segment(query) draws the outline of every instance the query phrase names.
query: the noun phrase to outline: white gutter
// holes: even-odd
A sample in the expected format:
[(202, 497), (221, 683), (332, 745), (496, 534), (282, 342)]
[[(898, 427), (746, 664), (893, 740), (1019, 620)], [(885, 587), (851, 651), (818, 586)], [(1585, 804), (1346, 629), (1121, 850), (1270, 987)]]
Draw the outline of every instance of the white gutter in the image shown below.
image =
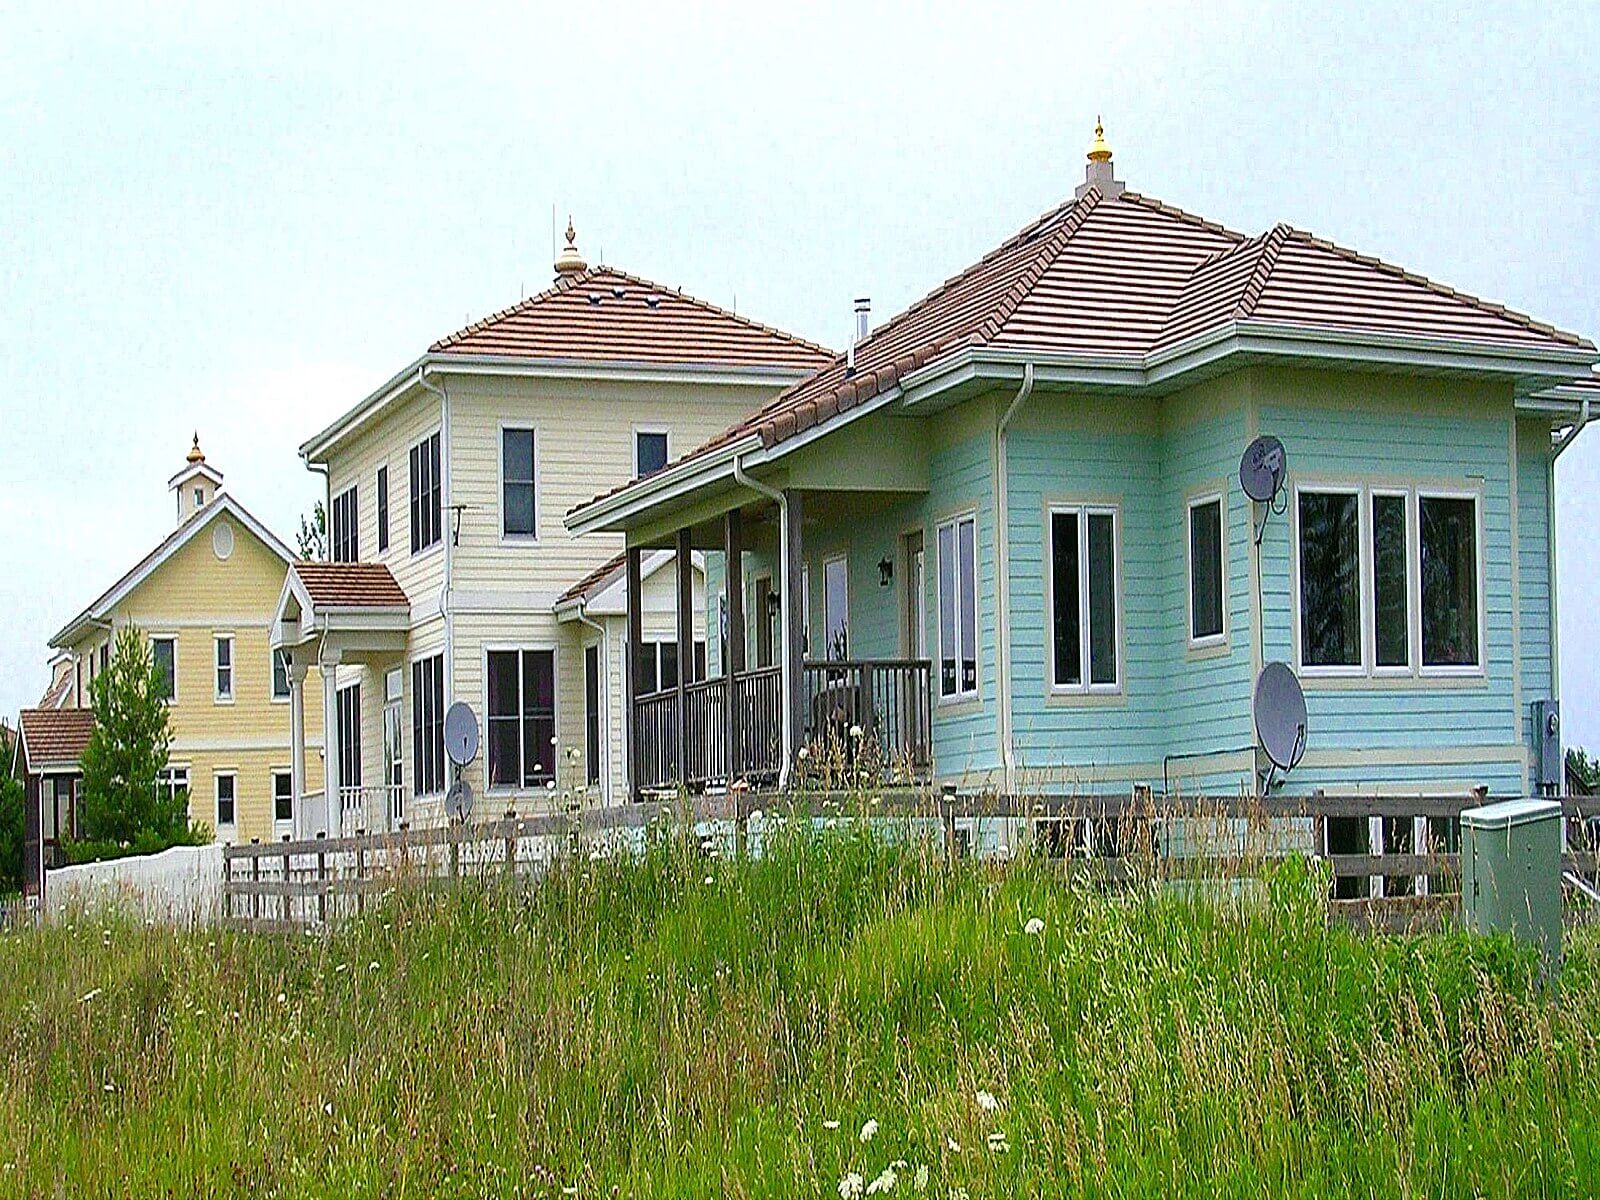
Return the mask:
[(1009, 521), (1007, 432), (1010, 423), (1034, 390), (1035, 365), (1029, 360), (1023, 366), (1023, 380), (1019, 390), (996, 424), (994, 457), (995, 477), (995, 529), (994, 534), (997, 586), (996, 633), (999, 652), (997, 657), (999, 729), (1005, 792), (1014, 795), (1016, 769), (1013, 736), (1013, 702), (1011, 683), (1010, 590), (1008, 535)]
[[(779, 782), (780, 789), (787, 785), (796, 742), (792, 709), (789, 703), (790, 689), (794, 682), (789, 677), (790, 668), (788, 652), (791, 641), (791, 624), (797, 614), (791, 613), (788, 545), (790, 518), (789, 506), (783, 493), (747, 475), (740, 457), (734, 457), (732, 461), (734, 479), (741, 485), (776, 502), (780, 514), (779, 560), (780, 582), (780, 634), (782, 647), (780, 658), (782, 689), (781, 707), (782, 753)], [(766, 613), (756, 614), (758, 620), (766, 620)]]
[(1552, 462), (1559, 458), (1578, 436), (1587, 424), (1590, 418), (1591, 402), (1586, 396), (1581, 402), (1579, 413), (1576, 423), (1556, 441), (1551, 453)]
[(454, 699), (454, 661), (453, 616), (451, 602), (456, 516), (451, 506), (451, 413), (447, 389), (442, 383), (437, 385), (428, 382), (428, 366), (426, 362), (418, 366), (416, 381), (419, 386), (439, 397), (441, 412), (441, 533), (444, 543), (444, 566), (439, 598), (439, 608), (444, 621), (445, 640), (444, 649), (445, 665), (445, 704), (447, 709)]
[(600, 706), (599, 752), (600, 758), (598, 779), (600, 783), (603, 803), (609, 804), (612, 798), (611, 779), (611, 757), (606, 748), (610, 745), (607, 733), (610, 723), (610, 694), (608, 663), (608, 635), (606, 629), (587, 615), (585, 599), (579, 597), (574, 610), (578, 622), (596, 631), (599, 636), (598, 645), (597, 664), (600, 675), (597, 690)]

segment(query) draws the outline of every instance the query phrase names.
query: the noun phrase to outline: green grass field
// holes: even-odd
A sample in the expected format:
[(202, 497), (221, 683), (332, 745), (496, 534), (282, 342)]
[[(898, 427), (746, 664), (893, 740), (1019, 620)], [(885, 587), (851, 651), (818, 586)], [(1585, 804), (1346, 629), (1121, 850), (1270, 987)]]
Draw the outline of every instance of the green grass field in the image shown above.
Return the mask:
[(643, 860), (580, 862), (518, 892), (472, 883), (445, 897), (406, 892), (329, 936), (178, 932), (100, 918), (0, 937), (0, 1195), (513, 1196), (902, 1196), (1581, 1196), (1600, 1186), (1600, 939), (1571, 936), (1558, 999), (1536, 992), (1531, 961), (1508, 944), (1454, 934), (1393, 940), (1328, 929), (1308, 867), (1288, 862), (1251, 901), (1192, 898), (1148, 887), (1109, 896), (1037, 863), (946, 865), (922, 851), (840, 831), (781, 837), (759, 862), (710, 861), (693, 849), (661, 845)]

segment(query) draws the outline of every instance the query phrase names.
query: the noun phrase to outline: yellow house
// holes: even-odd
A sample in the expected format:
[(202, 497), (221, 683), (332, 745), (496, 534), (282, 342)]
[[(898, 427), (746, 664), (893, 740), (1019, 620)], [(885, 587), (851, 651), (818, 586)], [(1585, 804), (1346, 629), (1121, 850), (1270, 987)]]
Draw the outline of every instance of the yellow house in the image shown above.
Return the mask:
[[(167, 483), (176, 498), (176, 526), (172, 533), (53, 637), (53, 695), (62, 707), (90, 708), (92, 680), (108, 666), (117, 631), (131, 624), (141, 629), (170, 681), (171, 747), (161, 786), (189, 790), (191, 818), (210, 826), (221, 841), (271, 840), (292, 832), (295, 771), (288, 726), (291, 686), (289, 666), (270, 649), (269, 629), (292, 551), (222, 488), (223, 474), (207, 462), (196, 439), (184, 465)], [(304, 754), (313, 774), (320, 773), (321, 723), (319, 711), (308, 715)]]

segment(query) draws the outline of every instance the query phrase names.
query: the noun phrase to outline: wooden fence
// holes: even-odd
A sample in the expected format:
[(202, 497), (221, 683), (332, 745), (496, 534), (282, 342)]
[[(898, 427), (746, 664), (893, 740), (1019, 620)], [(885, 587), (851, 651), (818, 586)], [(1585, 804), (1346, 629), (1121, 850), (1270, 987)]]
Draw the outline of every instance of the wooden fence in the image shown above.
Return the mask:
[[(1085, 798), (968, 797), (902, 789), (876, 794), (814, 792), (687, 797), (669, 804), (634, 804), (567, 814), (541, 814), (394, 833), (231, 846), (224, 849), (223, 918), (255, 929), (291, 929), (360, 914), (371, 898), (401, 887), (470, 878), (509, 878), (537, 874), (558, 857), (629, 851), (648, 829), (695, 829), (707, 838), (724, 838), (729, 853), (747, 853), (773, 819), (909, 822), (950, 855), (1014, 851), (1018, 843), (1113, 886), (1137, 878), (1235, 880), (1256, 875), (1265, 864), (1295, 851), (1327, 860), (1333, 879), (1328, 908), (1335, 918), (1360, 926), (1392, 929), (1437, 923), (1458, 907), (1460, 812), (1483, 802), (1476, 797), (1426, 796), (1198, 797), (1165, 801), (1146, 794)], [(1600, 797), (1565, 798), (1565, 870), (1593, 882), (1597, 873)], [(987, 847), (984, 835), (1002, 832), (1008, 839)]]

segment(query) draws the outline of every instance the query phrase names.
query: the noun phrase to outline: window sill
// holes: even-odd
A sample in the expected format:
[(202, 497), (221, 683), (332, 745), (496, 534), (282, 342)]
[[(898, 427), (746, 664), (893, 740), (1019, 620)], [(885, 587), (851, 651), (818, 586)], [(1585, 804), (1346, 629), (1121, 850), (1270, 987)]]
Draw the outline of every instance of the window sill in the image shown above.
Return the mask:
[(953, 716), (962, 715), (983, 710), (984, 704), (981, 694), (935, 698), (934, 716), (948, 715)]
[(442, 551), (444, 540), (442, 536), (438, 541), (409, 552), (409, 560), (415, 561)]
[(1068, 707), (1089, 706), (1115, 707), (1125, 704), (1127, 699), (1126, 691), (1120, 685), (1114, 689), (1103, 686), (1094, 689), (1053, 687), (1047, 690), (1046, 701), (1048, 705)]
[(536, 545), (542, 540), (538, 534), (512, 534), (502, 533), (498, 539), (501, 546), (527, 546)]
[(1468, 673), (1437, 674), (1432, 672), (1395, 674), (1362, 673), (1333, 675), (1315, 674), (1301, 676), (1302, 687), (1308, 691), (1375, 690), (1400, 691), (1410, 690), (1487, 688), (1489, 680), (1486, 674), (1479, 670)]
[(232, 696), (215, 696), (213, 702), (215, 706), (231, 706), (236, 702)]
[(1226, 635), (1198, 640), (1189, 640), (1186, 647), (1186, 658), (1190, 660), (1205, 660), (1226, 657), (1231, 654), (1232, 646)]

